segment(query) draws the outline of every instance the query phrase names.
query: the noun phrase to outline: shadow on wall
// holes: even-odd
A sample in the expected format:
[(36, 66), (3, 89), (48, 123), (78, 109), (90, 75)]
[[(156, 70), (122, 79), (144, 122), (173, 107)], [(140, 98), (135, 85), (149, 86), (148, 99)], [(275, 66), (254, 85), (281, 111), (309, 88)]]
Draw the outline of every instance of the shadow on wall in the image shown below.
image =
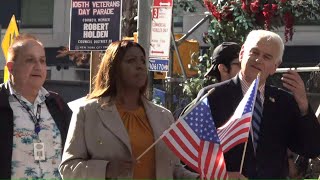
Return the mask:
[(47, 90), (55, 92), (59, 94), (64, 100), (67, 103), (87, 95), (89, 92), (89, 82), (77, 81), (63, 81), (51, 80), (47, 80), (44, 85), (44, 86)]

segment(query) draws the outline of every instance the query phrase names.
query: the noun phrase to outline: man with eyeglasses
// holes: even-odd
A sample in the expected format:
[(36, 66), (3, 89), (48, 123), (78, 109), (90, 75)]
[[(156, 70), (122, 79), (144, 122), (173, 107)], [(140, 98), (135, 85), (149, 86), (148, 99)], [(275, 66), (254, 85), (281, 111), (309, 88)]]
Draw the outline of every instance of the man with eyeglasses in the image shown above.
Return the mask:
[[(223, 43), (217, 46), (214, 50), (211, 57), (211, 66), (204, 76), (209, 79), (215, 78), (217, 82), (220, 82), (228, 80), (232, 78), (237, 75), (241, 68), (241, 65), (239, 61), (239, 53), (241, 49), (240, 45), (234, 42), (223, 42)], [(197, 102), (205, 93), (206, 92), (216, 86), (216, 84), (210, 84), (205, 87), (206, 88), (201, 89), (196, 98), (193, 102)]]
[(235, 76), (240, 70), (239, 53), (241, 48), (237, 43), (233, 42), (224, 42), (215, 48), (211, 57), (211, 66), (210, 68), (205, 75), (205, 77), (211, 77), (215, 78), (219, 82), (227, 80)]

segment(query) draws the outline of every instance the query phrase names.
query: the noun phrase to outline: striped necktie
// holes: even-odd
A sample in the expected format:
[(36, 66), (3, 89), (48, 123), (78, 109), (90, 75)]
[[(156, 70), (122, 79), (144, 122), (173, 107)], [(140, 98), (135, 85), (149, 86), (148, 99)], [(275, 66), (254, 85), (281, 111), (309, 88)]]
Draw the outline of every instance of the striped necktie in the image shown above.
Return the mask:
[(263, 109), (260, 94), (259, 90), (257, 93), (254, 109), (253, 114), (252, 124), (253, 130), (254, 148), (257, 149), (257, 146), (259, 138), (260, 132), (260, 128), (262, 116)]

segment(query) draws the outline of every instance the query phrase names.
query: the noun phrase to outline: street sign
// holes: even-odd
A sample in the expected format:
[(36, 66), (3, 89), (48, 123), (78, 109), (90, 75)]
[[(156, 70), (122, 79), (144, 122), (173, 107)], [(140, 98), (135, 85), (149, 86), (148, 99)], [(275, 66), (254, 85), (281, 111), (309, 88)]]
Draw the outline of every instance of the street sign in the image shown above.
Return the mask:
[(171, 23), (172, 11), (172, 7), (153, 7), (152, 10), (152, 17), (151, 30), (150, 45), (151, 43), (149, 55), (151, 57), (160, 57), (164, 58), (169, 59), (169, 53), (171, 33)]
[(110, 43), (114, 41), (118, 41), (121, 37), (121, 22), (122, 0), (115, 0), (111, 1), (101, 0), (72, 0), (71, 5), (71, 24), (69, 44), (69, 50), (88, 51), (103, 51), (107, 48)]
[[(4, 56), (7, 62), (7, 53), (10, 46), (13, 42), (14, 38), (19, 35), (18, 27), (16, 21), (15, 16), (13, 15), (8, 26), (5, 34), (1, 44)], [(4, 70), (4, 82), (6, 82), (7, 81), (9, 77), (9, 73), (7, 68), (5, 65)]]
[(168, 72), (169, 70), (169, 60), (167, 59), (149, 59), (149, 71), (164, 72)]
[(172, 14), (172, 10), (173, 0), (154, 0), (152, 11), (152, 15), (151, 30), (150, 36), (149, 67), (149, 71), (156, 71), (165, 72), (169, 71), (169, 62), (170, 50), (171, 36)]

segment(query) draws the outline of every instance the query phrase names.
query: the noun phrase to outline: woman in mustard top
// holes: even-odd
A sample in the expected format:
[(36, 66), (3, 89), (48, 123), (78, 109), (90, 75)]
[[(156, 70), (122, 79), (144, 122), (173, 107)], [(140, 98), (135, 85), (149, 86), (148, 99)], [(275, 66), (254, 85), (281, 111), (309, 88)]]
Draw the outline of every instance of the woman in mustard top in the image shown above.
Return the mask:
[(146, 91), (147, 83), (147, 68), (145, 62), (145, 51), (139, 44), (129, 41), (118, 41), (109, 45), (100, 65), (94, 84), (94, 89), (85, 105), (81, 106), (77, 112), (74, 112), (69, 129), (61, 164), (59, 168), (61, 174), (64, 179), (75, 178), (115, 178), (148, 179), (196, 178), (198, 175), (187, 170), (179, 163), (179, 159), (169, 150), (162, 140), (136, 162), (136, 158), (152, 145), (173, 122), (173, 115), (166, 109), (156, 105), (146, 99), (144, 95)]

